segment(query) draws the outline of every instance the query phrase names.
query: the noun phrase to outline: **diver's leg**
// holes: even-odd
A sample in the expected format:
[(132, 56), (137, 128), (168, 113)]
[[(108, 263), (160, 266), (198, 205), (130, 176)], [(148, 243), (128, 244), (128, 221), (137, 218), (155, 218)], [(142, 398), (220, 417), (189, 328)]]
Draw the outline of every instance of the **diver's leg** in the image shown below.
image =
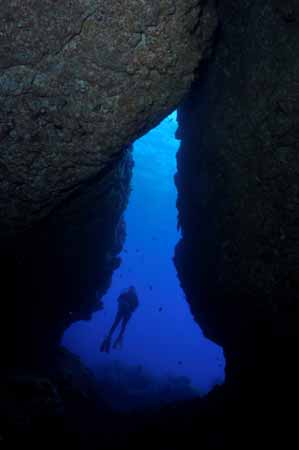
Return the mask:
[(131, 314), (128, 314), (122, 317), (121, 327), (119, 335), (115, 341), (113, 347), (114, 348), (121, 347), (123, 339), (127, 324), (131, 316)]
[(103, 352), (109, 353), (110, 350), (111, 340), (106, 337), (102, 343), (100, 347), (100, 351)]
[(116, 317), (110, 330), (108, 335), (105, 338), (101, 345), (100, 350), (102, 352), (104, 352), (109, 353), (110, 349), (112, 336), (115, 330), (121, 321), (122, 319), (122, 315), (120, 311), (118, 311)]
[(116, 315), (115, 319), (109, 333), (107, 337), (109, 339), (111, 339), (114, 332), (118, 326), (122, 319), (122, 314), (119, 310)]

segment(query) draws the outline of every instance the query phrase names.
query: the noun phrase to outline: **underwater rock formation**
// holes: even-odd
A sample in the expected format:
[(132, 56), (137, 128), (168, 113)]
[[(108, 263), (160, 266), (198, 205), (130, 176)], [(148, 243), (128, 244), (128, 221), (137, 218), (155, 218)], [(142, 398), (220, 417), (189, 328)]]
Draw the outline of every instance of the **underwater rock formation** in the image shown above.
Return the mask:
[(194, 71), (209, 46), (215, 20), (210, 7), (200, 0), (152, 0), (148, 2), (137, 0), (72, 0), (67, 2), (22, 0), (1, 0), (0, 16), (0, 201), (2, 226), (12, 230), (18, 226), (22, 227), (43, 216), (87, 179), (99, 173), (122, 148), (150, 129), (175, 108), (189, 88), (194, 76)]
[[(109, 419), (109, 409), (104, 400), (98, 396), (92, 377), (74, 356), (59, 347), (63, 332), (74, 321), (89, 319), (94, 311), (102, 308), (101, 298), (110, 285), (112, 274), (120, 262), (119, 255), (125, 238), (123, 215), (128, 200), (133, 163), (130, 148), (119, 159), (107, 166), (99, 179), (95, 179), (61, 205), (45, 220), (35, 224), (31, 229), (11, 239), (0, 241), (1, 256), (0, 261), (1, 274), (0, 367), (0, 438), (6, 440), (32, 438), (50, 434), (53, 438), (66, 433), (69, 437), (75, 432), (88, 435), (90, 429), (98, 430), (99, 423)], [(105, 410), (104, 414), (98, 411), (99, 407)]]
[(125, 236), (125, 228), (123, 220), (123, 214), (127, 204), (132, 168), (131, 151), (127, 150), (119, 161), (112, 163), (100, 180), (95, 180), (59, 207), (44, 221), (37, 224), (30, 230), (11, 240), (1, 241), (1, 272), (2, 276), (1, 295), (3, 299), (0, 332), (1, 365), (36, 363), (42, 357), (48, 358), (50, 352), (55, 352), (65, 329), (74, 321), (89, 319), (94, 311), (102, 307), (101, 298), (109, 287), (113, 272), (120, 262), (118, 255), (121, 251)]
[(138, 413), (151, 410), (155, 413), (161, 407), (175, 402), (194, 398), (200, 395), (192, 386), (191, 381), (188, 377), (172, 375), (156, 376), (142, 366), (133, 366), (117, 361), (110, 361), (105, 364), (101, 363), (93, 367), (93, 371), (99, 389), (102, 392), (102, 396), (110, 406), (113, 411), (128, 412), (133, 412)]
[[(136, 449), (145, 441), (154, 448), (180, 448), (193, 446), (195, 437), (203, 449), (240, 448), (252, 438), (258, 446), (269, 448), (281, 430), (284, 448), (293, 433), (283, 425), (292, 428), (289, 403), (297, 401), (298, 303), (299, 244), (298, 233), (298, 194), (299, 6), (296, 0), (228, 0), (218, 2), (219, 28), (213, 57), (201, 70), (199, 78), (179, 113), (181, 145), (177, 175), (179, 219), (183, 237), (177, 248), (175, 260), (179, 275), (195, 318), (206, 335), (224, 348), (227, 365), (227, 383), (203, 399), (170, 406), (149, 420), (145, 417), (136, 418)], [(0, 16), (5, 26), (5, 36), (20, 36), (35, 30), (44, 30), (34, 41), (24, 35), (24, 47), (11, 37), (1, 56), (0, 91), (6, 102), (1, 102), (1, 212), (8, 225), (13, 219), (25, 225), (46, 212), (85, 179), (98, 172), (129, 141), (152, 125), (178, 102), (189, 83), (201, 52), (192, 54), (185, 35), (208, 49), (215, 18), (205, 10), (195, 34), (183, 31), (198, 8), (199, 1), (173, 2), (161, 0), (157, 24), (148, 28), (162, 35), (163, 49), (155, 51), (154, 65), (148, 72), (156, 77), (148, 87), (142, 71), (148, 64), (119, 59), (118, 45), (113, 47), (113, 32), (126, 30), (127, 22), (134, 25), (141, 2), (87, 1), (72, 3), (73, 9), (65, 11), (65, 2), (43, 1), (43, 22), (36, 23), (34, 14), (30, 16), (30, 26), (11, 19), (20, 16), (28, 21), (28, 8), (33, 2), (2, 2)], [(123, 232), (119, 220), (126, 202), (127, 184), (117, 184), (130, 167), (121, 164), (103, 176), (103, 184), (86, 196), (73, 209), (73, 203), (62, 205), (46, 224), (38, 226), (11, 246), (9, 241), (2, 249), (1, 365), (36, 364), (38, 355), (44, 354), (47, 364), (51, 349), (55, 354), (62, 331), (74, 320), (86, 318), (97, 306), (95, 291), (104, 289), (117, 262), (118, 244)], [(65, 403), (50, 378), (27, 374), (25, 378), (9, 378), (15, 392), (15, 384), (33, 389), (38, 401), (32, 407), (32, 418), (36, 418), (45, 398), (49, 400), (49, 414), (57, 421)], [(135, 52), (143, 54), (144, 38), (142, 31), (122, 35), (120, 45), (129, 47), (134, 36), (139, 39)], [(164, 67), (166, 48), (180, 50), (177, 64)], [(72, 213), (83, 220), (77, 228), (70, 227)], [(122, 9), (123, 22), (112, 19), (118, 7)], [(163, 12), (163, 5), (177, 6), (169, 16)], [(14, 428), (19, 415), (12, 413), (11, 418)], [(114, 107), (114, 100), (124, 104), (120, 109)], [(176, 27), (178, 18), (182, 19), (183, 29)], [(105, 426), (101, 423), (97, 443)], [(70, 400), (76, 409), (81, 402)], [(12, 9), (15, 5), (21, 6), (19, 13)], [(96, 6), (96, 12), (89, 11), (89, 5)], [(107, 50), (104, 58), (95, 56)], [(96, 78), (87, 75), (92, 68)], [(158, 3), (147, 2), (151, 9)], [(16, 25), (22, 31), (14, 34)], [(241, 441), (237, 435), (244, 430)], [(8, 205), (10, 194), (14, 201)]]
[(260, 2), (229, 0), (218, 4), (219, 26), (214, 55), (201, 74), (179, 114), (181, 146), (178, 158), (178, 172), (177, 176), (179, 219), (182, 230), (182, 238), (176, 250), (176, 266), (194, 316), (208, 337), (224, 347), (227, 365), (227, 384), (240, 385), (244, 409), (247, 400), (247, 414), (255, 401), (255, 421), (250, 424), (256, 432), (257, 418), (279, 416), (282, 406), (296, 391), (298, 373), (294, 359), (295, 349), (298, 345), (299, 291), (299, 108), (299, 3), (292, 0), (285, 1), (267, 0)]
[[(96, 397), (92, 376), (81, 364), (75, 356), (61, 349), (57, 354), (55, 360), (51, 359), (52, 366), (41, 374), (27, 369), (20, 370), (16, 372), (0, 373), (0, 430), (1, 440), (12, 442), (16, 440), (20, 441), (29, 435), (39, 437), (44, 435), (51, 437), (52, 433), (62, 432), (64, 428), (68, 428), (70, 424), (66, 414), (72, 403), (84, 409), (85, 414), (96, 409), (91, 407), (90, 399)], [(71, 419), (74, 420), (79, 411), (73, 410)]]

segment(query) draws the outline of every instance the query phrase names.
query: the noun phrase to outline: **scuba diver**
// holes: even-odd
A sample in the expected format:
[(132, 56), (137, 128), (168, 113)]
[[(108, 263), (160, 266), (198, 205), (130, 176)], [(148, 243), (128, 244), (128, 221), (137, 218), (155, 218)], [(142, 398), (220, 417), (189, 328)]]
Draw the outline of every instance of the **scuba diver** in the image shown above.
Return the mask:
[(114, 321), (109, 333), (105, 338), (102, 344), (99, 351), (109, 353), (111, 345), (111, 340), (114, 332), (120, 323), (121, 327), (119, 335), (113, 344), (113, 348), (119, 348), (122, 346), (123, 338), (127, 324), (131, 317), (133, 313), (138, 307), (139, 303), (137, 295), (136, 290), (132, 285), (126, 291), (122, 292), (118, 298), (118, 310)]

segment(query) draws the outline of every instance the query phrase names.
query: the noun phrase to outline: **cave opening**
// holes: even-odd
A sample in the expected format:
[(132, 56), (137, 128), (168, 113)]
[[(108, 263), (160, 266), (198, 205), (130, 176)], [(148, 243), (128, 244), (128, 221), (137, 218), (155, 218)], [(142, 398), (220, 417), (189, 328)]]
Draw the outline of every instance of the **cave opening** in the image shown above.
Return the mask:
[[(223, 383), (225, 363), (222, 348), (205, 338), (198, 325), (194, 320), (179, 283), (173, 260), (174, 247), (180, 238), (180, 232), (177, 227), (176, 190), (174, 179), (176, 171), (176, 154), (180, 143), (175, 136), (177, 128), (177, 112), (175, 111), (150, 132), (135, 142), (133, 149), (134, 168), (129, 202), (125, 213), (126, 239), (120, 256), (121, 262), (120, 266), (114, 273), (110, 289), (103, 299), (104, 309), (94, 313), (90, 321), (75, 322), (64, 334), (63, 344), (73, 352), (79, 355), (82, 360), (96, 375), (100, 383), (104, 384), (108, 402), (117, 409), (126, 409), (155, 402), (160, 403), (189, 398), (209, 392), (215, 385)], [(117, 309), (117, 296), (130, 285), (135, 285), (139, 300), (139, 306), (128, 324), (122, 348), (116, 350), (112, 348), (109, 354), (100, 353), (100, 344), (112, 323)]]

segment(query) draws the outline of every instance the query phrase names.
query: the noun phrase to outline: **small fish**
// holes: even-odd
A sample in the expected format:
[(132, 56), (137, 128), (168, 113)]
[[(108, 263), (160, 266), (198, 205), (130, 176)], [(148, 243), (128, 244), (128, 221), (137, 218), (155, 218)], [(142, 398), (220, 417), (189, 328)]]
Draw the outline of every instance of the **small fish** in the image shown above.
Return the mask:
[(153, 288), (152, 285), (149, 285), (149, 288), (152, 292)]
[(161, 306), (159, 309), (159, 311), (160, 313), (163, 309)]

